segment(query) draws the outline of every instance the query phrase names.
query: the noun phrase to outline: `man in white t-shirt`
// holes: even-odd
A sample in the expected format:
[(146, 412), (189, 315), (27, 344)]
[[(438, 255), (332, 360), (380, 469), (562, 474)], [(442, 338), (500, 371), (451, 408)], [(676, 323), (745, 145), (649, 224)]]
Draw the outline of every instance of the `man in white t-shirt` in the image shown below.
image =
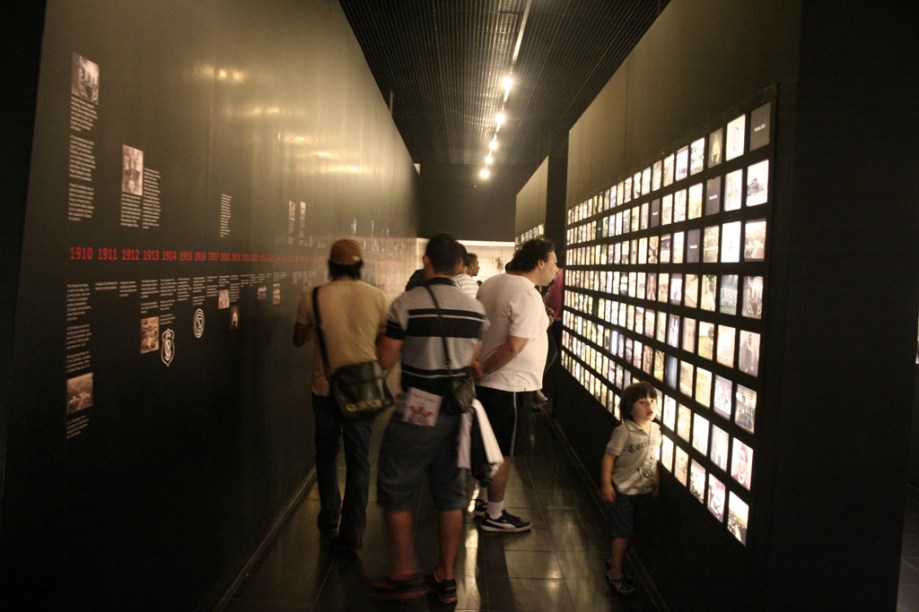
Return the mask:
[(475, 299), (479, 288), (478, 283), (473, 279), (479, 273), (479, 266), (478, 259), (476, 254), (467, 252), (463, 259), (463, 271), (452, 278), (455, 284), (467, 295)]
[(485, 307), (490, 325), (484, 336), (480, 362), (478, 366), (477, 395), (484, 406), (505, 459), (487, 490), (487, 501), (482, 493), (476, 501), (476, 514), (483, 517), (480, 526), (484, 531), (501, 532), (517, 532), (530, 530), (530, 522), (507, 512), (504, 508), (504, 496), (512, 456), (524, 454), (529, 448), (534, 393), (541, 389), (548, 346), (547, 329), (550, 322), (537, 286), (549, 284), (557, 274), (557, 257), (552, 242), (544, 239), (534, 239), (525, 242), (506, 266), (506, 272), (486, 280), (480, 288), (477, 297)]

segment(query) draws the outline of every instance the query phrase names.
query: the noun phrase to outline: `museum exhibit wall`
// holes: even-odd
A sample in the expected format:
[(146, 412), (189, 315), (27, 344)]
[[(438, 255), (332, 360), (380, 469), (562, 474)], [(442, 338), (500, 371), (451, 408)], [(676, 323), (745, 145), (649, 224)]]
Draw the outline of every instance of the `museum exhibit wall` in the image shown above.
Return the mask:
[[(7, 601), (22, 593), (75, 606), (210, 607), (218, 600), (311, 476), (314, 450), (309, 378), (313, 345), (295, 350), (291, 338), (300, 294), (326, 279), (326, 260), (331, 240), (350, 236), (364, 244), (367, 262), (363, 278), (396, 296), (415, 265), (418, 176), (338, 2), (71, 2), (47, 2), (39, 76), (27, 204), (24, 211), (14, 327), (9, 378), (5, 380), (0, 582)], [(24, 44), (37, 43), (26, 30)]]
[(650, 380), (660, 395), (662, 489), (647, 533), (634, 544), (640, 573), (650, 576), (663, 600), (680, 609), (895, 608), (913, 390), (917, 294), (916, 121), (917, 68), (897, 58), (916, 56), (916, 39), (894, 10), (879, 12), (860, 4), (680, 0), (671, 3), (570, 132), (567, 199), (564, 375), (555, 414), (591, 475), (597, 478), (604, 446), (618, 420), (617, 396), (630, 380)]
[(515, 227), (514, 231), (515, 241), (518, 245), (528, 239), (544, 235), (545, 230), (548, 188), (549, 161), (547, 157), (517, 194), (515, 202)]
[(567, 174), (567, 155), (553, 154), (546, 158), (517, 194), (516, 205), (515, 242), (521, 244), (528, 239), (536, 237), (544, 237), (552, 241), (557, 247), (560, 266), (564, 263), (565, 215), (566, 182)]
[[(419, 235), (426, 237), (445, 231), (468, 240), (507, 242), (514, 239), (515, 207), (515, 195), (527, 179), (530, 171), (508, 166), (495, 166), (492, 171), (497, 176), (492, 180), (482, 180), (478, 174), (481, 166), (468, 165), (427, 163), (421, 165)], [(500, 181), (496, 180), (499, 173), (503, 176)]]

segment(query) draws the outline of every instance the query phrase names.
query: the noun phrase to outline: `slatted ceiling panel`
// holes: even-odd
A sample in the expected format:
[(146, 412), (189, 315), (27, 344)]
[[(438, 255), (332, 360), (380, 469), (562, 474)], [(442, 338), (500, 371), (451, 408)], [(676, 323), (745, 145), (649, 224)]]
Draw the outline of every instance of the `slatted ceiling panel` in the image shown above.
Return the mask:
[[(415, 162), (462, 165), (482, 163), (493, 131), (495, 114), (502, 108), (501, 78), (510, 65), (528, 0), (340, 0), (385, 100), (394, 91), (393, 117)], [(500, 133), (494, 176), (499, 177), (502, 164), (534, 169), (583, 112), (665, 6), (668, 0), (533, 0), (514, 71), (516, 80), (507, 105), (508, 120)]]

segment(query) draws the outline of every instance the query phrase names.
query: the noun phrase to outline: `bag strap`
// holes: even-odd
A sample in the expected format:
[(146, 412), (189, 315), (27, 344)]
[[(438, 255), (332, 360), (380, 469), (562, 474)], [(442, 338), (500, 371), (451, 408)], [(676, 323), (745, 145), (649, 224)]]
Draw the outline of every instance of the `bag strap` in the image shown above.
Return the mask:
[(446, 359), (446, 365), (448, 369), (451, 369), (451, 361), (450, 354), (445, 337), (445, 332), (443, 326), (443, 319), (440, 308), (433, 291), (428, 285), (423, 285), (430, 295), (434, 304), (438, 319), (441, 334), (440, 335)]
[(318, 304), (318, 292), (319, 288), (318, 286), (313, 289), (312, 296), (314, 314), (316, 326), (316, 330), (324, 366), (326, 376), (330, 381), (331, 371), (328, 356), (321, 324), (321, 319)]

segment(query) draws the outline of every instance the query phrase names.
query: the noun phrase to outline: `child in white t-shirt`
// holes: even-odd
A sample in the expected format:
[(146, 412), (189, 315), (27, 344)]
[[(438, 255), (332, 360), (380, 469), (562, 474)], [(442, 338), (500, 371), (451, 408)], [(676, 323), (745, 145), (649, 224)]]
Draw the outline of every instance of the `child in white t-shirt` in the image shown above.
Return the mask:
[(607, 581), (618, 594), (630, 594), (634, 592), (634, 587), (622, 571), (622, 563), (638, 525), (647, 514), (651, 498), (657, 496), (659, 489), (658, 453), (661, 443), (660, 426), (653, 422), (657, 409), (657, 393), (653, 386), (645, 382), (638, 382), (630, 385), (623, 391), (620, 406), (622, 422), (613, 432), (603, 457), (601, 473), (601, 496), (607, 503), (608, 525), (612, 539), (610, 560)]

